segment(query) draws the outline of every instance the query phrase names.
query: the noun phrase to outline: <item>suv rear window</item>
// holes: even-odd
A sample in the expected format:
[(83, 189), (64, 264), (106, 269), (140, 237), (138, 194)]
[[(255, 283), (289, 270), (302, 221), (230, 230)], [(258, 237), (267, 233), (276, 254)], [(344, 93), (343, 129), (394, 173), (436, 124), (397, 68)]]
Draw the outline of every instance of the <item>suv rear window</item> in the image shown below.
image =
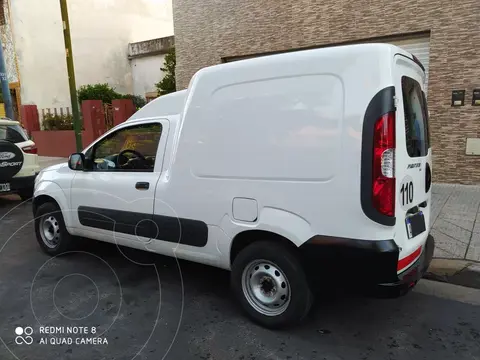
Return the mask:
[(428, 113), (425, 95), (418, 82), (411, 78), (404, 76), (402, 79), (402, 89), (405, 118), (406, 146), (409, 157), (422, 157), (427, 155), (430, 144), (428, 124)]
[(14, 143), (18, 143), (23, 142), (28, 140), (28, 138), (25, 133), (22, 127), (18, 125), (0, 125), (0, 140), (5, 140)]

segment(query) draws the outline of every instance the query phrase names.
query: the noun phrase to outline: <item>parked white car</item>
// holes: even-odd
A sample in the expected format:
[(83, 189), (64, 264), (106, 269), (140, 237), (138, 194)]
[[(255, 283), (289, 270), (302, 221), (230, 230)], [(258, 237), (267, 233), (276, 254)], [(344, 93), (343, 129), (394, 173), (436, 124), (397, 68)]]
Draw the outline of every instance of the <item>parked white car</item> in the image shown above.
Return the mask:
[(233, 292), (247, 314), (265, 327), (279, 327), (299, 321), (307, 315), (312, 304), (314, 284), (334, 278), (352, 284), (385, 288), (399, 296), (415, 285), (427, 268), (432, 257), (435, 242), (430, 234), (432, 157), (428, 129), (428, 115), (424, 91), (425, 72), (416, 58), (398, 47), (384, 44), (367, 44), (297, 52), (240, 61), (206, 68), (196, 73), (187, 90), (161, 97), (147, 105), (126, 122), (112, 129), (80, 153), (71, 156), (68, 164), (56, 165), (40, 173), (36, 182), (33, 206), (37, 239), (42, 249), (52, 255), (64, 252), (74, 244), (74, 236), (81, 236), (189, 260), (230, 270)]
[(19, 122), (10, 120), (5, 118), (0, 118), (0, 195), (15, 193), (19, 195), (24, 200), (31, 199), (33, 195), (34, 181), (36, 176), (40, 170), (38, 160), (37, 149), (34, 142), (29, 139), (25, 131)]

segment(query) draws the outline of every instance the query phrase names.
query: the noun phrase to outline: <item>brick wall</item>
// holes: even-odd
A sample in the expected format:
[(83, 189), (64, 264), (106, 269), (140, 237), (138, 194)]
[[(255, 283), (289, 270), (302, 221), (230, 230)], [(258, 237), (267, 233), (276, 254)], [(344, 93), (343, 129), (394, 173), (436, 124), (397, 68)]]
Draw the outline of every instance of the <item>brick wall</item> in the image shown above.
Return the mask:
[[(406, 0), (401, 2), (388, 0), (327, 0), (323, 1), (305, 0), (222, 0), (175, 0), (173, 4), (177, 66), (176, 70), (178, 89), (186, 88), (193, 73), (203, 67), (220, 63), (222, 58), (343, 42), (382, 36), (388, 36), (430, 31), (431, 46), (430, 54), (429, 94), (428, 99), (431, 116), (431, 132), (434, 155), (434, 181), (473, 184), (480, 184), (480, 157), (465, 156), (466, 137), (480, 137), (480, 107), (470, 107), (473, 87), (480, 87), (480, 0), (453, 1), (449, 0)], [(450, 108), (452, 89), (466, 89), (466, 107)]]

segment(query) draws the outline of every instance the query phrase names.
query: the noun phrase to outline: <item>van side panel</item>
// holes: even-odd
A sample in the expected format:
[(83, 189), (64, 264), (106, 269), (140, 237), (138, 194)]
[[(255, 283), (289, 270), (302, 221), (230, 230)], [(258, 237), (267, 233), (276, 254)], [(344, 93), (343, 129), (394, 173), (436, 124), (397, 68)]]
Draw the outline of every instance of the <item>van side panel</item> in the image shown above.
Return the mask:
[(341, 150), (340, 136), (343, 119), (343, 86), (340, 78), (330, 74), (313, 74), (301, 76), (267, 79), (228, 85), (218, 89), (212, 94), (208, 115), (202, 120), (202, 125), (199, 129), (197, 143), (193, 146), (191, 174), (203, 178), (284, 181), (312, 181), (319, 182), (332, 180), (335, 176), (339, 165)]
[[(361, 204), (361, 168), (362, 128), (366, 110), (373, 97), (381, 90), (393, 85), (392, 59), (396, 48), (384, 45), (372, 44), (355, 47), (340, 47), (322, 51), (285, 54), (230, 63), (200, 70), (192, 79), (179, 126), (179, 133), (175, 138), (171, 162), (165, 169), (165, 181), (157, 186), (156, 197), (173, 206), (179, 217), (204, 221), (210, 227), (219, 226), (231, 241), (241, 231), (272, 228), (271, 224), (262, 224), (263, 219), (271, 219), (271, 211), (301, 219), (301, 226), (293, 226), (291, 221), (280, 221), (291, 241), (298, 246), (315, 234), (363, 240), (386, 240), (394, 238), (394, 228), (374, 222), (364, 214)], [(235, 198), (254, 199), (258, 207), (258, 217), (252, 221), (233, 220), (233, 203)], [(193, 248), (182, 244), (177, 247), (192, 252), (210, 254), (207, 248)], [(218, 247), (220, 257), (228, 256), (227, 245)], [(209, 242), (225, 241), (225, 238), (215, 238), (209, 233)], [(282, 214), (278, 219), (287, 219)]]

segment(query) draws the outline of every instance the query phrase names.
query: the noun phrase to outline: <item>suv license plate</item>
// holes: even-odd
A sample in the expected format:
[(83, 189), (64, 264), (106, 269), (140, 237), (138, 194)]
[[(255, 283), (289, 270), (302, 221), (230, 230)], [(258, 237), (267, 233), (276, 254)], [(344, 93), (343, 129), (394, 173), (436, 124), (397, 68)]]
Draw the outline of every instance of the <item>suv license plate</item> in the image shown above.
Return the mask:
[(11, 190), (10, 185), (10, 183), (0, 183), (0, 192), (9, 192)]
[(408, 237), (409, 239), (413, 238), (427, 230), (426, 229), (426, 227), (425, 220), (423, 212), (422, 213), (421, 211), (417, 213), (409, 216), (405, 219)]

